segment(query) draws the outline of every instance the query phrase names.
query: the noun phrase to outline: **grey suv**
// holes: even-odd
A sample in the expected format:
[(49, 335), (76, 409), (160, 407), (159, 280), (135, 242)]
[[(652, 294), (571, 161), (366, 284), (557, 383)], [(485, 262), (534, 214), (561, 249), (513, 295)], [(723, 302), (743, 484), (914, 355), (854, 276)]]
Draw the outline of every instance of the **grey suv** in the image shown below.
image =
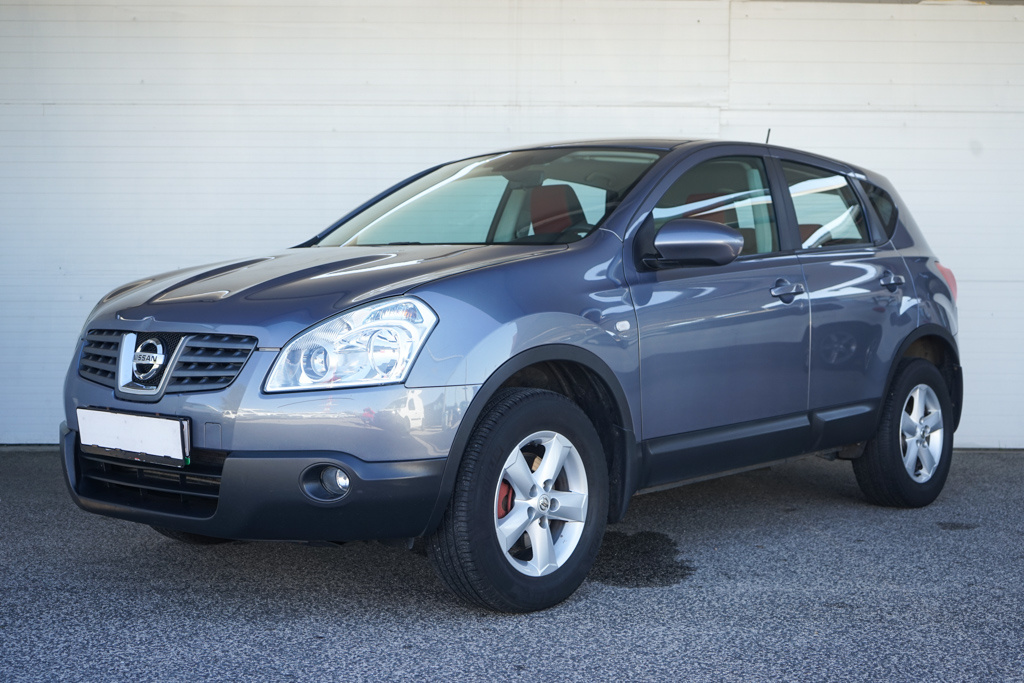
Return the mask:
[(903, 203), (884, 177), (834, 160), (768, 145), (701, 141), (630, 140), (554, 145), (489, 154), (431, 168), (380, 194), (305, 243), (280, 253), (158, 275), (122, 286), (104, 297), (89, 315), (67, 376), (61, 439), (70, 494), (84, 510), (147, 524), (171, 538), (198, 544), (230, 539), (344, 540), (423, 537), (441, 580), (461, 598), (500, 611), (534, 611), (563, 601), (585, 580), (608, 523), (621, 520), (634, 493), (744, 470), (808, 452), (850, 461), (867, 500), (889, 506), (922, 507), (937, 497), (947, 477), (962, 398), (953, 274), (937, 262)]

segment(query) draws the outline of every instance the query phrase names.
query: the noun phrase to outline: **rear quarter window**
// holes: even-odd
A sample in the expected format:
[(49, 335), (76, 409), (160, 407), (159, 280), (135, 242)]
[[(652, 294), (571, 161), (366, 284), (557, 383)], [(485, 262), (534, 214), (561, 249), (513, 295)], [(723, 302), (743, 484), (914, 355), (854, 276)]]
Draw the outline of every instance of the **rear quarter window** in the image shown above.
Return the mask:
[(891, 196), (884, 190), (869, 183), (863, 183), (865, 193), (883, 228), (887, 241), (893, 237), (898, 217), (898, 210)]

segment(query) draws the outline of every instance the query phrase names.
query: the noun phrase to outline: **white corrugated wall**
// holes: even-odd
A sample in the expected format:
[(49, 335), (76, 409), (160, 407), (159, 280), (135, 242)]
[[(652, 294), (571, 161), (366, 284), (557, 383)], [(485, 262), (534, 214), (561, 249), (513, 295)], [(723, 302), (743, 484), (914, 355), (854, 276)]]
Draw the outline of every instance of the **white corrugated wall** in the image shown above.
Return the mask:
[(0, 0), (0, 383), (0, 443), (53, 443), (61, 416), (61, 384), (80, 326), (96, 299), (120, 283), (159, 271), (284, 247), (303, 240), (376, 191), (431, 163), (508, 145), (603, 136), (691, 136), (762, 140), (771, 126), (772, 141), (836, 156), (887, 174), (907, 199), (933, 247), (959, 277), (966, 406), (959, 446), (1024, 447), (1024, 364), (1015, 339), (1024, 328), (1021, 231), (1015, 206), (1024, 154), (1024, 8), (945, 3), (919, 5), (680, 0), (540, 0), (332, 2), (137, 2)]

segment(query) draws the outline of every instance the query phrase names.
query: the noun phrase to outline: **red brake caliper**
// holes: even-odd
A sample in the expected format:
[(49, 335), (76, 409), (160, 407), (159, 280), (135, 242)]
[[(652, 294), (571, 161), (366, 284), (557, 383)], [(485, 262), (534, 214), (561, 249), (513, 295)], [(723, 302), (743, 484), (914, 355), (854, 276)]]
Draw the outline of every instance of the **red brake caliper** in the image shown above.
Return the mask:
[(497, 508), (497, 517), (500, 519), (506, 516), (511, 510), (514, 505), (514, 489), (508, 481), (503, 480), (500, 485)]

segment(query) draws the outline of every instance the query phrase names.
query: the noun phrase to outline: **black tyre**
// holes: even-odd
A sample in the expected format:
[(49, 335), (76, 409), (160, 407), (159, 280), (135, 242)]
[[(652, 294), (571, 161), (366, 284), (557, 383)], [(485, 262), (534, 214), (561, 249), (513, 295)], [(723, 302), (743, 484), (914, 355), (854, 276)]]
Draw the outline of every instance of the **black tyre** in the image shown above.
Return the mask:
[(474, 430), (460, 464), (455, 489), (440, 526), (428, 540), (428, 553), (443, 583), (457, 595), (472, 603), (501, 612), (527, 612), (551, 607), (569, 597), (585, 579), (599, 550), (607, 519), (608, 474), (605, 456), (595, 429), (581, 409), (560, 394), (536, 389), (506, 389), (495, 396), (485, 409)]
[(860, 489), (873, 504), (896, 507), (922, 507), (934, 501), (944, 486), (951, 462), (953, 442), (953, 415), (947, 387), (938, 369), (925, 359), (912, 359), (901, 363), (883, 407), (878, 430), (861, 457), (852, 462)]
[(153, 530), (162, 535), (177, 541), (191, 545), (214, 545), (229, 542), (229, 539), (224, 539), (186, 532), (169, 529), (155, 526), (150, 526)]

